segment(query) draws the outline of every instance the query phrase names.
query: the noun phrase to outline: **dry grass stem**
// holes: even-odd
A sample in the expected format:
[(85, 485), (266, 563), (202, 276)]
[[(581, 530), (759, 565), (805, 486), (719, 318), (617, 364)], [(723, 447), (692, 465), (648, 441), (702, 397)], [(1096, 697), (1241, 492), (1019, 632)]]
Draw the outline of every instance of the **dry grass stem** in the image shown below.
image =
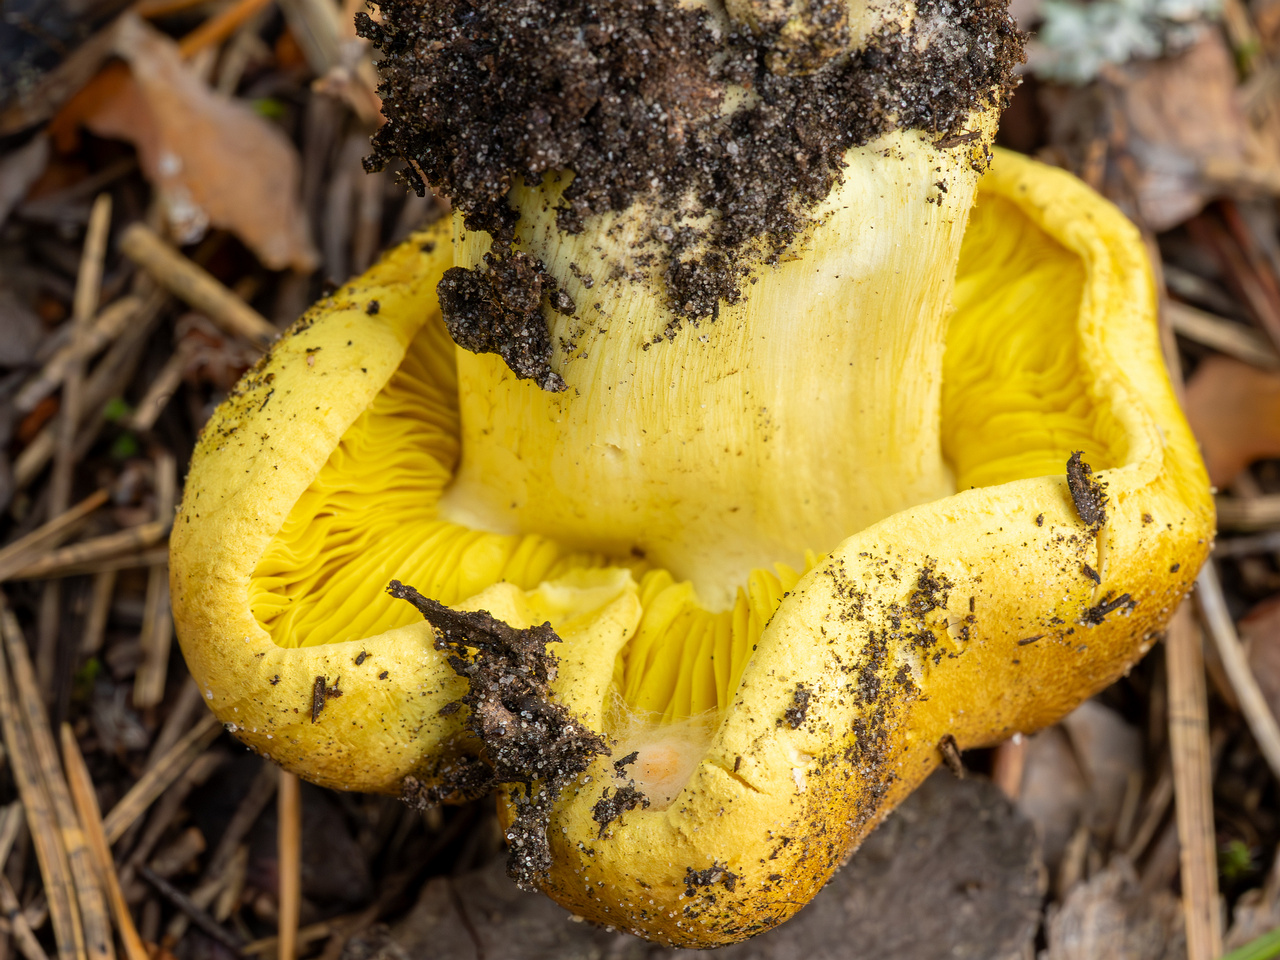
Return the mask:
[(1188, 960), (1213, 960), (1222, 953), (1222, 934), (1218, 903), (1217, 860), (1214, 826), (1208, 709), (1200, 631), (1188, 603), (1184, 602), (1171, 621), (1165, 644), (1169, 692), (1169, 728), (1178, 833), (1181, 851), (1181, 878), (1183, 910), (1186, 923)]
[(204, 49), (220, 45), (245, 23), (270, 4), (273, 0), (238, 0), (204, 22), (196, 29), (182, 38), (178, 47), (183, 56), (189, 58)]
[(9, 922), (9, 930), (19, 951), (26, 960), (48, 960), (47, 955), (39, 942), (22, 910), (16, 894), (7, 878), (0, 873), (0, 906)]
[(94, 866), (103, 882), (127, 960), (151, 960), (135, 926), (119, 882), (111, 852), (104, 833), (101, 815), (91, 777), (70, 726), (64, 723), (61, 730), (63, 754), (68, 780), (78, 813), (85, 832)]
[(114, 594), (117, 574), (115, 570), (104, 570), (94, 574), (89, 605), (79, 649), (80, 656), (87, 657), (95, 655), (101, 650), (105, 637), (107, 623)]
[(1280, 494), (1267, 494), (1256, 497), (1244, 498), (1221, 496), (1216, 498), (1218, 522), (1220, 528), (1250, 532), (1270, 529), (1280, 525)]
[(279, 941), (276, 960), (296, 960), (301, 898), (301, 803), (300, 785), (297, 775), (281, 770), (278, 787), (278, 870), (279, 876), (278, 909), (279, 913), (278, 930)]
[(240, 937), (218, 924), (210, 915), (177, 888), (146, 865), (139, 865), (139, 872), (157, 891), (193, 921), (202, 930), (238, 955), (244, 944)]
[(1160, 771), (1147, 799), (1142, 817), (1135, 833), (1124, 853), (1131, 862), (1135, 862), (1143, 855), (1154, 838), (1167, 813), (1174, 796), (1174, 787), (1172, 773), (1167, 767)]
[(1253, 674), (1233, 621), (1228, 611), (1214, 562), (1210, 560), (1203, 567), (1197, 579), (1199, 606), (1204, 623), (1213, 639), (1220, 658), (1250, 729), (1262, 753), (1275, 776), (1280, 780), (1280, 729)]
[[(163, 701), (173, 632), (173, 625), (170, 605), (167, 563), (157, 563), (149, 569), (141, 638), (143, 660), (136, 674), (133, 695), (134, 706), (141, 709), (157, 706)], [(169, 525), (172, 521), (176, 495), (176, 462), (170, 453), (161, 449), (155, 460), (157, 522)]]
[(264, 349), (277, 337), (279, 331), (240, 297), (205, 270), (167, 243), (152, 230), (140, 223), (134, 223), (125, 230), (120, 239), (121, 250), (170, 292), (207, 316), (226, 332), (243, 337), (253, 344)]
[[(122, 393), (132, 375), (150, 334), (169, 302), (168, 294), (154, 289), (146, 298), (144, 309), (127, 331), (120, 336), (95, 367), (85, 384), (80, 410), (82, 414), (81, 433), (76, 442), (76, 451), (81, 450), (95, 436), (102, 421), (104, 408), (109, 400)], [(13, 465), (14, 485), (20, 489), (27, 487), (52, 459), (57, 445), (56, 427), (50, 423), (44, 427), (16, 458)]]
[(213, 714), (207, 714), (180, 740), (165, 754), (156, 761), (118, 802), (104, 818), (104, 831), (109, 843), (114, 844), (160, 795), (207, 749), (222, 729)]
[(178, 348), (152, 380), (144, 396), (127, 422), (130, 428), (142, 434), (150, 431), (180, 385), (185, 370), (190, 360), (191, 351), (181, 343)]
[(5, 581), (13, 573), (32, 562), (42, 550), (56, 546), (76, 529), (79, 524), (107, 501), (109, 494), (107, 490), (99, 490), (71, 508), (54, 517), (41, 526), (0, 550), (0, 582)]
[(61, 833), (78, 901), (89, 960), (113, 960), (114, 954), (105, 898), (62, 768), (41, 693), (23, 638), (19, 632), (5, 629), (4, 639), (19, 707), (34, 754), (34, 759)]
[(156, 520), (57, 549), (14, 572), (8, 579), (36, 579), (64, 577), (84, 572), (85, 565), (118, 557), (122, 554), (153, 546), (165, 538), (168, 532), (169, 522)]
[[(21, 715), (11, 687), (6, 657), (0, 655), (0, 718), (10, 765), (24, 808), (44, 883), (44, 888), (54, 929), (58, 956), (62, 960), (87, 960), (82, 921), (76, 901), (68, 858), (52, 804), (33, 760), (34, 748), (21, 720)], [(25, 642), (16, 620), (4, 600), (0, 597), (0, 629), (6, 646)]]
[(1268, 339), (1251, 328), (1176, 301), (1168, 301), (1164, 308), (1174, 331), (1191, 340), (1247, 363), (1266, 369), (1280, 369), (1280, 355)]
[(69, 369), (76, 363), (85, 361), (115, 340), (144, 309), (146, 300), (131, 293), (102, 308), (91, 326), (78, 338), (73, 337), (52, 355), (38, 374), (25, 384), (14, 399), (14, 408), (21, 414), (32, 410), (63, 383)]

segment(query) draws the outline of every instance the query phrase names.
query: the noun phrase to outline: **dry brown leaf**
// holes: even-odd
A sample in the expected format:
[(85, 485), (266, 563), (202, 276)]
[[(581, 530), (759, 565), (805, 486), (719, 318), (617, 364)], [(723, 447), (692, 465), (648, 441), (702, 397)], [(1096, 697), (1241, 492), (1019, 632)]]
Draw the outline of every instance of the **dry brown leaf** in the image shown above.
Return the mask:
[(175, 239), (185, 244), (197, 240), (211, 224), (236, 234), (268, 268), (310, 271), (318, 263), (299, 201), (299, 161), (294, 147), (278, 129), (243, 103), (218, 94), (188, 68), (174, 42), (135, 16), (125, 15), (117, 25), (114, 50), (129, 65), (112, 64), (67, 104), (50, 129), (62, 143), (81, 124), (100, 136), (127, 140), (137, 147), (141, 169), (157, 189)]
[(1202, 361), (1188, 384), (1185, 401), (1187, 418), (1201, 446), (1212, 484), (1223, 488), (1244, 468), (1258, 459), (1280, 456), (1280, 376), (1229, 358), (1214, 356)]
[(1098, 82), (1082, 88), (1045, 86), (1040, 94), (1050, 121), (1051, 156), (1067, 161), (1082, 176), (1154, 231), (1169, 229), (1197, 213), (1221, 188), (1203, 175), (1207, 164), (1247, 170), (1275, 164), (1274, 148), (1260, 140), (1250, 126), (1239, 99), (1236, 68), (1231, 54), (1218, 29), (1204, 29), (1198, 41), (1175, 56), (1154, 60), (1134, 60), (1122, 66), (1107, 68)]

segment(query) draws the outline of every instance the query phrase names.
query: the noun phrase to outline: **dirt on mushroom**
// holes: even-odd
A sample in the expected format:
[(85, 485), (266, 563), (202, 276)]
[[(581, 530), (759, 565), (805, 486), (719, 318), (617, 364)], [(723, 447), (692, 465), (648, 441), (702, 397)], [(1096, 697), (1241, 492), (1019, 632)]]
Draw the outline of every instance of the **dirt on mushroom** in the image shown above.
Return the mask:
[(441, 709), (452, 713), (465, 706), (470, 710), (466, 726), (482, 743), (481, 758), (490, 771), (490, 784), (523, 785), (523, 793), (513, 787), (511, 797), (517, 816), (507, 831), (509, 875), (524, 889), (535, 890), (550, 868), (551, 854), (546, 835), (551, 809), (564, 787), (576, 779), (598, 755), (610, 753), (604, 740), (552, 698), (550, 685), (556, 676), (558, 660), (546, 645), (560, 640), (548, 622), (521, 631), (482, 611), (459, 612), (424, 596), (416, 590), (393, 579), (387, 589), (390, 596), (410, 602), (437, 631), (436, 649), (446, 652), (449, 665), (469, 685), (467, 694)]
[[(885, 25), (854, 51), (843, 18), (815, 18), (808, 39), (812, 52), (849, 51), (810, 70), (777, 55), (778, 36), (734, 26), (726, 35), (706, 12), (667, 3), (482, 1), (460, 9), (439, 0), (382, 0), (380, 23), (361, 13), (359, 32), (383, 50), (381, 93), (387, 122), (374, 138), (373, 171), (402, 158), (419, 194), (431, 183), (463, 212), (467, 229), (487, 231), (495, 240), (493, 255), (471, 286), (486, 289), (506, 273), (518, 217), (506, 200), (518, 178), (534, 185), (552, 171), (573, 171), (555, 216), (560, 230), (580, 234), (586, 219), (651, 197), (653, 212), (631, 276), (661, 278), (675, 319), (665, 334), (672, 337), (681, 322), (716, 318), (720, 304), (739, 301), (755, 265), (776, 258), (810, 224), (810, 211), (841, 181), (845, 151), (896, 128), (932, 131), (940, 148), (960, 147), (974, 135), (964, 128), (974, 108), (1004, 101), (1017, 82), (1012, 71), (1023, 60), (1020, 35), (1002, 4), (971, 0), (954, 6), (922, 1), (911, 26)], [(561, 389), (545, 351), (531, 368), (526, 338), (512, 338), (498, 322), (481, 335), (472, 328), (483, 313), (473, 297), (458, 302), (469, 320), (445, 320), (468, 331), (463, 347), (519, 356), (512, 370), (550, 389)], [(730, 110), (725, 103), (731, 89), (752, 91), (751, 103)], [(540, 284), (532, 284), (525, 298), (542, 301)]]

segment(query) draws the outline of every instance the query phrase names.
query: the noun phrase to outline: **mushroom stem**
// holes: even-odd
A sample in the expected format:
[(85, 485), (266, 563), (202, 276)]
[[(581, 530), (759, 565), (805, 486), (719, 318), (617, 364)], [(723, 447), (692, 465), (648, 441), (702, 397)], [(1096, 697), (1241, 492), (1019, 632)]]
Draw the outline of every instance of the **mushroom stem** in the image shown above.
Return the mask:
[[(671, 309), (663, 282), (644, 275), (646, 241), (658, 218), (641, 202), (618, 215), (596, 216), (576, 235), (561, 231), (554, 220), (564, 179), (514, 191), (518, 248), (538, 258), (578, 307), (571, 317), (544, 308), (554, 347), (552, 364), (570, 389), (551, 393), (515, 376), (496, 355), (457, 352), (464, 457), (440, 509), (446, 518), (496, 532), (539, 532), (568, 544), (618, 557), (639, 556), (693, 583), (706, 608), (726, 610), (753, 569), (803, 565), (806, 551), (826, 552), (849, 535), (897, 511), (951, 494), (955, 487), (938, 438), (942, 359), (956, 261), (994, 118), (991, 111), (974, 119), (982, 138), (945, 150), (923, 132), (894, 132), (847, 153), (843, 181), (814, 214), (815, 225), (775, 264), (761, 267), (741, 300), (720, 307), (717, 318), (684, 323)], [(476, 267), (490, 247), (488, 234), (464, 231), (458, 220), (455, 263)]]

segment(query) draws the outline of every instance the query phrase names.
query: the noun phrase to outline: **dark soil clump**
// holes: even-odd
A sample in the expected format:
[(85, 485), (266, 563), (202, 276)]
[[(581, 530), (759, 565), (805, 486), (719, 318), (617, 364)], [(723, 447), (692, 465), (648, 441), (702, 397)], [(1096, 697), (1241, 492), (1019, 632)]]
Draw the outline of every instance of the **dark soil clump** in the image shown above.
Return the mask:
[[(467, 229), (488, 231), (498, 244), (495, 261), (509, 257), (517, 218), (507, 199), (517, 178), (536, 185), (551, 171), (573, 171), (556, 216), (560, 229), (577, 234), (591, 215), (623, 210), (640, 199), (651, 200), (650, 249), (637, 251), (636, 264), (648, 264), (665, 283), (670, 310), (687, 321), (716, 317), (720, 302), (736, 302), (755, 267), (778, 256), (810, 222), (811, 211), (841, 181), (844, 152), (893, 129), (926, 129), (943, 148), (967, 143), (965, 124), (974, 108), (1003, 102), (1015, 84), (1013, 69), (1022, 59), (1021, 39), (1002, 2), (921, 0), (912, 27), (885, 26), (860, 50), (851, 50), (841, 4), (812, 4), (803, 44), (786, 46), (778, 25), (762, 24), (759, 35), (735, 25), (726, 32), (709, 14), (668, 3), (610, 0), (383, 0), (381, 25), (361, 14), (358, 30), (382, 49), (382, 105), (388, 121), (375, 137), (370, 170), (402, 157), (419, 193), (432, 183), (463, 213)], [(736, 109), (726, 109), (725, 93), (734, 86), (750, 91), (751, 101)], [(493, 350), (504, 335), (501, 325), (468, 341)], [(472, 310), (468, 321), (483, 322), (484, 313)]]
[(1108, 500), (1105, 490), (1105, 485), (1094, 476), (1092, 468), (1082, 460), (1082, 451), (1076, 451), (1069, 458), (1066, 471), (1068, 485), (1076, 510), (1082, 521), (1096, 533), (1106, 523), (1106, 513), (1105, 508)]
[(566, 708), (552, 699), (549, 684), (556, 677), (557, 659), (545, 647), (560, 640), (548, 623), (521, 631), (481, 611), (459, 613), (394, 580), (387, 587), (391, 596), (409, 601), (439, 632), (435, 648), (446, 652), (449, 665), (470, 687), (460, 702), (469, 709), (468, 728), (483, 744), (482, 760), (492, 769), (493, 784), (524, 784), (524, 792), (512, 791), (517, 817), (506, 832), (509, 843), (508, 872), (521, 888), (533, 890), (546, 876), (552, 860), (546, 833), (552, 806), (565, 786), (586, 770), (597, 755), (609, 753), (605, 741), (572, 716)]

